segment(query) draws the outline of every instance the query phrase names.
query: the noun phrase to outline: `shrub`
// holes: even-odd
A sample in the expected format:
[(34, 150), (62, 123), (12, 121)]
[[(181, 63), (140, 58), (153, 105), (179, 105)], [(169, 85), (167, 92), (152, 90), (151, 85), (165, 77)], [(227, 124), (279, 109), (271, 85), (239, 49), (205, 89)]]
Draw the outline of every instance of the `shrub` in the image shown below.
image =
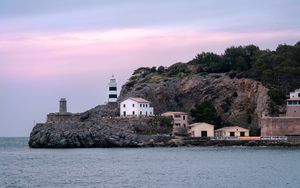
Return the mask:
[(181, 72), (184, 73), (189, 73), (189, 70), (187, 64), (183, 63), (177, 63), (175, 64), (174, 64), (168, 68), (168, 75), (171, 76), (177, 75), (177, 74)]
[(159, 66), (157, 70), (158, 73), (161, 74), (165, 72), (165, 68), (163, 66)]

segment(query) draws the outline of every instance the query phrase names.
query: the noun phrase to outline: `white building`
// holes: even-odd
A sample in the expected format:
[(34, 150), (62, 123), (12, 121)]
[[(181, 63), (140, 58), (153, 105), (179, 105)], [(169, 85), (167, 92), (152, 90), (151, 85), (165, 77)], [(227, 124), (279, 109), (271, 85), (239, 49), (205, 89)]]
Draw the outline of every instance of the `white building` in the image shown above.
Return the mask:
[(213, 125), (206, 123), (202, 122), (204, 123), (195, 123), (188, 126), (189, 128), (188, 133), (189, 131), (189, 134), (193, 137), (214, 137), (214, 125)]
[(296, 89), (294, 92), (290, 92), (290, 99), (295, 98), (300, 98), (300, 89)]
[(228, 127), (225, 127), (215, 130), (215, 137), (240, 137), (249, 136), (249, 130), (238, 126), (232, 126)]
[(115, 78), (113, 74), (112, 77), (110, 80), (109, 85), (108, 83), (109, 88), (108, 97), (108, 102), (117, 102), (117, 83)]
[(153, 111), (153, 107), (150, 107), (150, 102), (142, 98), (128, 98), (120, 103), (120, 116), (126, 117), (127, 116), (150, 116), (154, 115)]
[(294, 92), (290, 92), (290, 97), (287, 101), (287, 107), (286, 116), (291, 117), (300, 117), (300, 89), (295, 90)]

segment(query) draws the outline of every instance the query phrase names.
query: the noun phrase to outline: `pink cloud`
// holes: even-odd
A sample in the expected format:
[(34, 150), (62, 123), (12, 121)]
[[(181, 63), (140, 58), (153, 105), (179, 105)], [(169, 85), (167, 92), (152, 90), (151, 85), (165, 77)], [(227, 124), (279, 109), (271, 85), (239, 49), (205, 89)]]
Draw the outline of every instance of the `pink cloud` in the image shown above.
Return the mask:
[(71, 33), (24, 33), (0, 34), (0, 67), (1, 73), (0, 78), (9, 79), (50, 79), (55, 76), (70, 76), (96, 74), (98, 72), (107, 72), (130, 71), (135, 68), (141, 66), (157, 66), (161, 64), (167, 65), (179, 61), (186, 61), (191, 59), (198, 53), (202, 51), (211, 51), (222, 53), (225, 48), (234, 45), (243, 45), (253, 43), (258, 45), (270, 42), (277, 44), (283, 41), (290, 40), (297, 41), (300, 36), (300, 32), (288, 31), (236, 33), (213, 32), (193, 31), (186, 29), (128, 29), (126, 30), (98, 31)]

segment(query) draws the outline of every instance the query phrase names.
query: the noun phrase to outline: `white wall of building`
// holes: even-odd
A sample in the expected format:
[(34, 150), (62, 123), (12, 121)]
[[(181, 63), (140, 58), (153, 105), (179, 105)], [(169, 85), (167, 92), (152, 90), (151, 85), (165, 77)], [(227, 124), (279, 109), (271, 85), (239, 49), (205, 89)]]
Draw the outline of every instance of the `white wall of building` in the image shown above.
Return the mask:
[(207, 137), (214, 137), (214, 125), (213, 125), (206, 123), (195, 123), (190, 125), (189, 126), (189, 133), (190, 133), (192, 137), (202, 137), (202, 131), (206, 131)]
[(140, 103), (130, 99), (128, 99), (120, 103), (120, 116), (152, 116), (154, 115), (153, 111), (153, 107), (150, 107), (150, 103)]
[(295, 90), (294, 92), (290, 92), (290, 99), (295, 98), (299, 98), (300, 96), (300, 89)]
[(229, 134), (234, 133), (235, 138), (236, 137), (240, 137), (241, 135), (242, 137), (241, 132), (243, 132), (244, 136), (249, 136), (249, 130), (247, 129), (241, 128), (243, 127), (234, 126), (232, 127), (224, 127), (220, 129), (215, 130), (215, 136), (218, 137), (228, 137), (232, 136)]

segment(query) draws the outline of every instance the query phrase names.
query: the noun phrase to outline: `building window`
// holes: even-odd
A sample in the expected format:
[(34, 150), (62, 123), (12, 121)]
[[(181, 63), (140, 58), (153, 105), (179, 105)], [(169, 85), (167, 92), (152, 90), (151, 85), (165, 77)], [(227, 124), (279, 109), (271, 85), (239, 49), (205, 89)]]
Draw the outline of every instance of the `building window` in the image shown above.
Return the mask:
[(132, 114), (135, 115), (135, 111), (132, 111)]
[(142, 104), (140, 104), (140, 107), (142, 107)]
[(109, 87), (109, 90), (112, 91), (117, 91), (117, 87)]
[(245, 132), (240, 132), (240, 137), (244, 137), (245, 136)]
[(145, 104), (143, 104), (143, 107), (145, 107)]
[(117, 95), (115, 94), (109, 94), (109, 98), (117, 98)]
[(185, 115), (183, 115), (183, 120), (185, 120)]
[(126, 111), (123, 111), (123, 116), (126, 116)]
[(180, 124), (176, 123), (175, 126), (180, 127)]
[(186, 127), (186, 124), (183, 124), (184, 127)]
[(176, 118), (180, 118), (180, 115), (176, 114), (173, 116)]
[(293, 105), (297, 105), (298, 102), (297, 101), (293, 101)]
[(140, 111), (140, 115), (142, 115), (142, 111)]
[(126, 104), (123, 104), (124, 109), (126, 106)]
[(132, 104), (132, 107), (135, 107), (135, 104)]
[(292, 101), (288, 101), (288, 105), (292, 105)]
[(298, 97), (300, 97), (300, 93), (298, 93)]
[(230, 136), (233, 137), (235, 136), (235, 132), (230, 132)]
[(146, 104), (146, 107), (148, 107), (148, 104)]

